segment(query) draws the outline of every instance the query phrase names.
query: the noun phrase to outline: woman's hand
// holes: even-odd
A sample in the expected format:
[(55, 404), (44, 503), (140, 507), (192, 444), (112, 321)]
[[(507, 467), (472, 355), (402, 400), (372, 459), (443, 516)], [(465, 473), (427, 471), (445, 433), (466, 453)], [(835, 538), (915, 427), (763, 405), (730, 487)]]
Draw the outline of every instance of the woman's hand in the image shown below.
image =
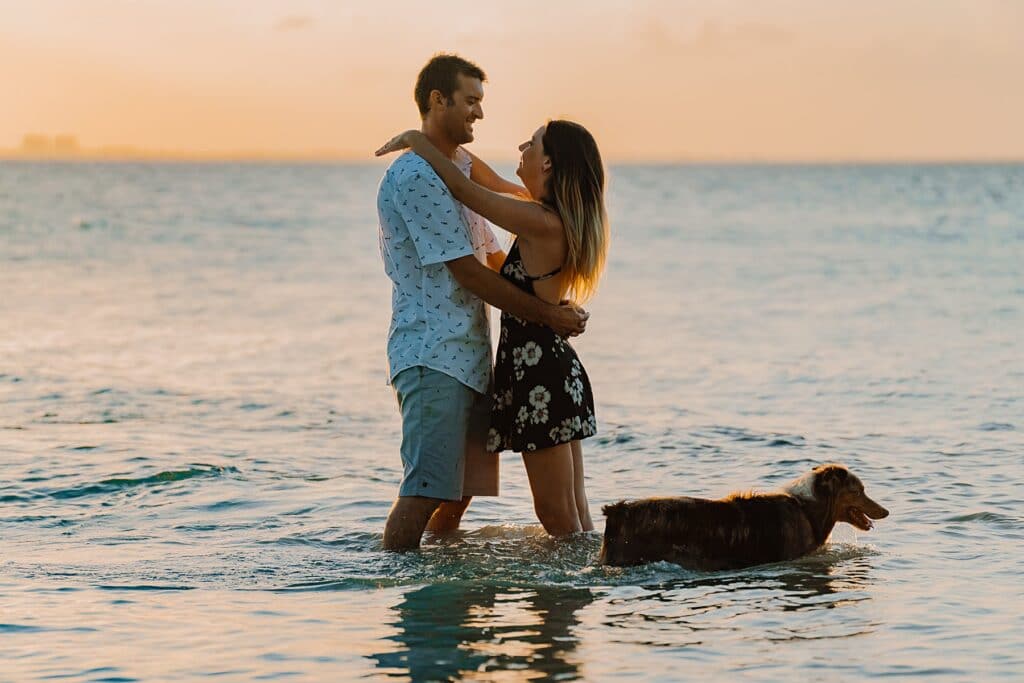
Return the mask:
[(412, 147), (415, 136), (423, 134), (420, 131), (413, 129), (404, 132), (396, 136), (386, 143), (375, 152), (375, 156), (379, 157), (397, 151)]

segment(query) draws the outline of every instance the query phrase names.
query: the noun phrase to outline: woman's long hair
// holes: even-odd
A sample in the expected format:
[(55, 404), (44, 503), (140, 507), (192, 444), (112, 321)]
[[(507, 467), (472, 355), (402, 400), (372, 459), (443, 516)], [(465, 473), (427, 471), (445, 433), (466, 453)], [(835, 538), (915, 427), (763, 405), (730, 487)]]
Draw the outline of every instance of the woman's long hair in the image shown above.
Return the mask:
[(568, 243), (568, 256), (564, 267), (567, 278), (569, 298), (581, 304), (594, 294), (605, 265), (610, 236), (608, 219), (604, 201), (605, 172), (594, 137), (581, 125), (563, 120), (553, 120), (548, 123), (542, 139), (544, 151), (551, 161), (551, 174), (548, 179), (546, 190), (548, 202), (561, 218)]

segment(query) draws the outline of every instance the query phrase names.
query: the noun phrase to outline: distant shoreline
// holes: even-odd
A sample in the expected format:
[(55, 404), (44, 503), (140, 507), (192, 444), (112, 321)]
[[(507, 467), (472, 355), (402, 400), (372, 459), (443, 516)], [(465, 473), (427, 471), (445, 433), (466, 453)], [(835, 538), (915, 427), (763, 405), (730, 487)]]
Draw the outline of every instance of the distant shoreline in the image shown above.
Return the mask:
[[(9, 150), (0, 150), (0, 163), (43, 163), (66, 164), (87, 163), (162, 164), (228, 164), (267, 165), (290, 164), (365, 166), (381, 166), (388, 163), (388, 159), (363, 158), (352, 156), (290, 155), (217, 155), (92, 155), (88, 154), (66, 155), (31, 155)], [(742, 159), (608, 160), (607, 165), (615, 167), (741, 166), (815, 167), (848, 166), (881, 167), (922, 166), (1011, 166), (1024, 164), (1024, 158), (896, 159), (866, 159)], [(517, 159), (488, 158), (494, 164), (516, 164)]]

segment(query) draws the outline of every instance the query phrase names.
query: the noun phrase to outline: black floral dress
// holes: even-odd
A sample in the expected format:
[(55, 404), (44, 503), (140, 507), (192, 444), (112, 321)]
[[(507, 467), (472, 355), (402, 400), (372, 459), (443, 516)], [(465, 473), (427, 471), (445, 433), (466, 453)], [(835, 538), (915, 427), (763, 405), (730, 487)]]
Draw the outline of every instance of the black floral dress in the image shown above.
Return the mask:
[[(496, 364), (492, 414), (487, 447), (491, 453), (506, 450), (530, 452), (594, 435), (596, 431), (593, 395), (588, 378), (575, 352), (569, 344), (549, 327), (524, 321), (503, 311)], [(534, 294), (533, 283), (556, 275), (561, 269), (536, 277), (529, 276), (524, 269), (517, 241), (509, 251), (501, 270), (501, 275), (527, 293)]]

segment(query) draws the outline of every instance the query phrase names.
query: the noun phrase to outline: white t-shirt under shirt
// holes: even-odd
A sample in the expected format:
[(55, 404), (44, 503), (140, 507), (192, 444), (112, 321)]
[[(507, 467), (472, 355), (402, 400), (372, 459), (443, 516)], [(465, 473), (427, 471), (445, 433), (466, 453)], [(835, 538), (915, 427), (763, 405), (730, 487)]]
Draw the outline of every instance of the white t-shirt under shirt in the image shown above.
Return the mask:
[[(492, 358), (487, 305), (454, 279), (444, 262), (472, 254), (485, 263), (487, 254), (501, 250), (487, 222), (455, 200), (448, 189), (427, 162), (413, 152), (407, 152), (394, 161), (387, 170), (378, 190), (379, 242), (386, 273), (392, 282), (392, 317), (387, 346), (389, 381), (405, 368), (425, 366), (447, 374), (480, 393), (486, 393), (490, 387)], [(454, 162), (468, 177), (473, 159), (461, 148), (457, 148)]]

